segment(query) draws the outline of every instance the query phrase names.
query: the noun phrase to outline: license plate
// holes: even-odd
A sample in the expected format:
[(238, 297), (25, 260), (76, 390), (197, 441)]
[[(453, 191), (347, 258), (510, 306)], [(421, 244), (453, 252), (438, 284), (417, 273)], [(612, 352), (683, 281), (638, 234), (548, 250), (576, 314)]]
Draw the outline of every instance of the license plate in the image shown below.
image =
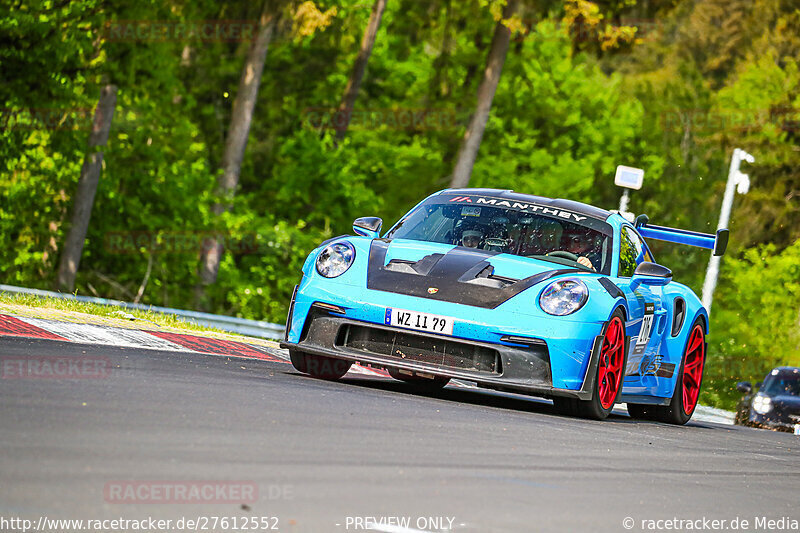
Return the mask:
[(387, 325), (449, 335), (452, 335), (454, 320), (452, 317), (448, 317), (394, 308), (387, 308), (385, 315), (385, 324)]

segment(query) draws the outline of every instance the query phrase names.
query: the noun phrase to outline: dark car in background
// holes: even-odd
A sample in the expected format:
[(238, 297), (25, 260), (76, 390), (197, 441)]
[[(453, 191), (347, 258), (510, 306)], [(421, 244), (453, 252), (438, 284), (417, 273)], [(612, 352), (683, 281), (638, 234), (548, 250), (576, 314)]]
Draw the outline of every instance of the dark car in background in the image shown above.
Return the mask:
[(735, 420), (737, 424), (776, 430), (797, 432), (800, 427), (800, 368), (792, 367), (777, 367), (766, 376), (763, 382), (753, 387), (750, 382), (745, 381), (737, 383), (737, 389), (745, 394), (738, 406)]

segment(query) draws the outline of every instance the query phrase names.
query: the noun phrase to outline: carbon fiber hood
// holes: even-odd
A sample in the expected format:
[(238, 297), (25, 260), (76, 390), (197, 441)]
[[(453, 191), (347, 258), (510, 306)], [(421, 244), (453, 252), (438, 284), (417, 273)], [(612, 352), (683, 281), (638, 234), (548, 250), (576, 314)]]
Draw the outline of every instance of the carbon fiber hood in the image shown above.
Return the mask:
[[(524, 259), (491, 251), (429, 243), (414, 242), (413, 253), (411, 249), (404, 255), (403, 248), (386, 239), (376, 239), (371, 242), (367, 278), (367, 288), (377, 290), (493, 309), (521, 292), (556, 275), (581, 272), (574, 268), (553, 268), (553, 264), (532, 259)], [(506, 275), (495, 274), (496, 270)], [(516, 277), (508, 276), (511, 271)]]

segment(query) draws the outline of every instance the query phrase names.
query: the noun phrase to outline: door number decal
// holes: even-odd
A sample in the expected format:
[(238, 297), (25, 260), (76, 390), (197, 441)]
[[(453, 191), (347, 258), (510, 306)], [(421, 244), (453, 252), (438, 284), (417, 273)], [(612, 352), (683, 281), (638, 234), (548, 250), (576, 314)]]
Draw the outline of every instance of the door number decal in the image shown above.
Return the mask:
[(653, 327), (655, 306), (654, 303), (645, 303), (645, 313), (643, 317), (640, 331), (634, 349), (634, 354), (638, 354), (643, 353), (650, 339)]

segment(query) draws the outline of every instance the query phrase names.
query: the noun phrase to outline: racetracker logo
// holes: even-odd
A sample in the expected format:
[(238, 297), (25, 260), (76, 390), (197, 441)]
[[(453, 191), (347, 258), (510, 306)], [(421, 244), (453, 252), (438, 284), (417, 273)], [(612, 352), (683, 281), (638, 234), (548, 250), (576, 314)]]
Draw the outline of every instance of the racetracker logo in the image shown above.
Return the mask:
[(0, 130), (90, 130), (92, 125), (92, 109), (86, 108), (30, 108), (24, 109), (0, 108)]
[(107, 251), (114, 254), (136, 254), (140, 253), (159, 254), (193, 254), (212, 249), (217, 243), (234, 255), (254, 254), (265, 251), (275, 244), (261, 239), (260, 235), (252, 233), (244, 234), (236, 237), (219, 232), (203, 231), (184, 231), (180, 232), (160, 231), (111, 231), (104, 234), (104, 244)]
[(443, 130), (454, 129), (462, 126), (461, 114), (455, 110), (443, 109), (376, 109), (354, 110), (350, 112), (328, 108), (306, 108), (303, 114), (303, 122), (316, 129), (326, 129), (341, 130), (346, 126), (350, 129), (373, 130), (383, 129), (392, 130)]
[[(659, 19), (636, 18), (629, 18), (623, 17), (613, 25), (598, 21), (588, 21), (582, 18), (574, 19), (560, 19), (554, 21), (556, 32), (552, 33), (531, 31), (519, 32), (515, 34), (514, 41), (519, 42), (529, 38), (554, 40), (561, 40), (565, 36), (574, 43), (598, 43), (605, 50), (612, 49), (629, 51), (633, 45), (657, 39), (663, 32), (663, 24)], [(537, 18), (527, 17), (522, 19), (521, 28), (535, 28), (541, 20)]]
[(110, 377), (112, 365), (109, 358), (100, 356), (34, 356), (32, 357), (0, 357), (0, 378), (5, 379), (104, 379)]
[(660, 117), (661, 126), (664, 131), (676, 131), (680, 132), (691, 131), (698, 133), (711, 133), (727, 131), (736, 132), (756, 132), (772, 130), (787, 132), (800, 131), (800, 111), (790, 107), (765, 109), (721, 109), (717, 110), (699, 109), (676, 109), (663, 112)]
[(148, 42), (182, 41), (227, 42), (252, 41), (258, 30), (258, 21), (236, 20), (213, 20), (180, 22), (166, 21), (129, 20), (121, 21), (107, 22), (103, 29), (103, 36), (107, 41)]
[(238, 504), (257, 502), (259, 494), (258, 487), (253, 481), (117, 481), (106, 483), (104, 487), (104, 499), (107, 503), (118, 504), (142, 504), (165, 503), (173, 504), (226, 503)]

